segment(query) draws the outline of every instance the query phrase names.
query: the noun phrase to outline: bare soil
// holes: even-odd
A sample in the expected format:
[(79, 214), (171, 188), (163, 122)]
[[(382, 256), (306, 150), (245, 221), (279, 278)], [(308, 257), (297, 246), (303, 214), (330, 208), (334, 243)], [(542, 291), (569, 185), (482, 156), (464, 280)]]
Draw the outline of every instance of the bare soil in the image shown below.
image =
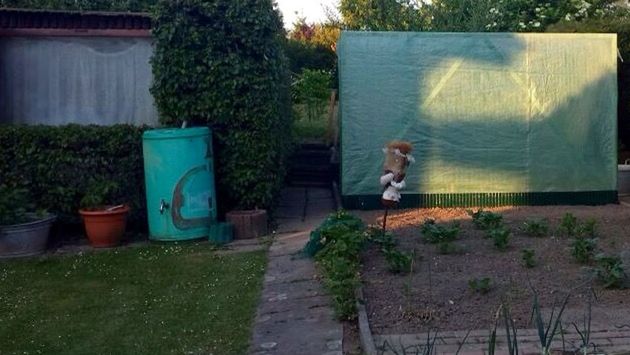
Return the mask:
[[(561, 300), (566, 293), (571, 295), (564, 318), (565, 323), (583, 320), (591, 287), (597, 296), (592, 312), (593, 327), (612, 327), (630, 323), (630, 290), (605, 290), (593, 277), (592, 265), (578, 264), (571, 255), (569, 247), (571, 240), (557, 231), (563, 215), (569, 211), (581, 221), (591, 218), (597, 219), (598, 252), (621, 254), (624, 259), (626, 270), (630, 272), (630, 208), (620, 205), (596, 206), (505, 207), (488, 209), (502, 214), (504, 222), (512, 232), (509, 250), (502, 252), (496, 249), (490, 239), (484, 239), (485, 232), (475, 228), (465, 209), (416, 209), (394, 211), (388, 218), (388, 230), (394, 233), (400, 251), (416, 251), (415, 272), (397, 275), (389, 272), (385, 260), (376, 246), (370, 246), (363, 254), (362, 277), (367, 310), (372, 331), (379, 334), (422, 333), (431, 328), (452, 330), (488, 329), (493, 325), (496, 312), (502, 301), (509, 305), (518, 328), (533, 328), (530, 319), (533, 297), (532, 287), (537, 291), (542, 308), (548, 313), (555, 300)], [(456, 244), (464, 250), (459, 254), (439, 255), (436, 246), (423, 242), (420, 227), (427, 218), (433, 218), (438, 223), (460, 222), (461, 232)], [(548, 218), (550, 234), (542, 238), (530, 237), (521, 230), (524, 222), (531, 218)], [(486, 294), (475, 293), (468, 286), (469, 279), (486, 277), (491, 279), (492, 289)], [(369, 224), (380, 223), (383, 211), (354, 211)], [(534, 249), (537, 265), (533, 268), (525, 268), (521, 255), (524, 248)]]

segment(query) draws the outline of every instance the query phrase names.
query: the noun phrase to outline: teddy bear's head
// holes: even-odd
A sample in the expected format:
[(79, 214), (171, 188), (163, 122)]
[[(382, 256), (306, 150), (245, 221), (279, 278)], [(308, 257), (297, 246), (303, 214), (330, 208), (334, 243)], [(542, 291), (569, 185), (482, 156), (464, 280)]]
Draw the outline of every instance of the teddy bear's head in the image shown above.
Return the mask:
[(383, 168), (384, 171), (388, 172), (392, 172), (397, 175), (404, 175), (409, 164), (415, 161), (413, 157), (410, 153), (413, 148), (411, 143), (403, 141), (390, 141), (383, 150), (385, 154), (385, 162)]

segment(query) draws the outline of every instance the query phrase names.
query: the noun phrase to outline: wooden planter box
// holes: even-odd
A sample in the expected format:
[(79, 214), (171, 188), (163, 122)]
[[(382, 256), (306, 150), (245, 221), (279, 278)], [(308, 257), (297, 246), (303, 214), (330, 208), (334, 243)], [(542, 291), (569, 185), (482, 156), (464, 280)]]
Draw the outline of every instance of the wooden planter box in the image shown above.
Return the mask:
[(238, 210), (229, 212), (226, 215), (226, 220), (234, 226), (234, 239), (250, 239), (260, 237), (267, 235), (268, 218), (266, 210)]

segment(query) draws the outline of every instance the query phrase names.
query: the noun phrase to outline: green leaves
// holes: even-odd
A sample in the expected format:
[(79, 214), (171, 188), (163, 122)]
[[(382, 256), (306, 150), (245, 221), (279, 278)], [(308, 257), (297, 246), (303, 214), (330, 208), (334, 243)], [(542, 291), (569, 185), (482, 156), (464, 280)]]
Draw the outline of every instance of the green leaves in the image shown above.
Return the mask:
[(284, 32), (279, 14), (274, 10), (271, 1), (245, 0), (240, 1), (220, 0), (216, 1), (200, 0), (175, 1), (161, 0), (156, 8), (153, 35), (155, 39), (154, 55), (151, 60), (154, 82), (151, 89), (163, 124), (179, 126), (184, 119), (192, 125), (212, 125), (216, 140), (216, 178), (221, 208), (271, 208), (277, 199), (286, 170), (284, 166), (291, 147), (291, 112), (287, 64), (282, 51)]
[[(117, 189), (108, 189), (107, 203), (128, 203), (131, 207), (130, 223), (144, 229), (146, 221), (145, 210), (144, 177), (142, 151), (142, 134), (145, 128), (127, 125), (103, 126), (90, 126), (70, 125), (54, 127), (50, 126), (16, 126), (0, 125), (0, 180), (11, 191), (18, 189), (26, 189), (37, 204), (28, 210), (45, 209), (58, 215), (62, 223), (79, 223), (77, 212), (81, 201), (94, 181), (100, 181), (118, 185)], [(10, 203), (16, 205), (16, 198), (11, 197)]]

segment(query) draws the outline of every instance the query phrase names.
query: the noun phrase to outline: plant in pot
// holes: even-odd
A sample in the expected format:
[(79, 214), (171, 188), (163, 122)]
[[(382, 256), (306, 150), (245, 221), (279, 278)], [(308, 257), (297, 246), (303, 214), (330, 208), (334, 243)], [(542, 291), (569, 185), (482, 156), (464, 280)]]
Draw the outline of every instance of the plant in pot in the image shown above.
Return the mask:
[(90, 184), (81, 202), (81, 208), (79, 212), (82, 217), (87, 237), (93, 247), (101, 248), (106, 247), (113, 247), (119, 244), (126, 228), (127, 216), (130, 209), (126, 204), (112, 204), (119, 190), (118, 185), (110, 181), (96, 181)]
[(24, 189), (11, 188), (5, 185), (0, 185), (0, 258), (28, 256), (40, 254), (45, 251), (49, 237), (51, 227), (56, 217), (55, 215), (49, 213), (44, 210), (34, 212), (33, 204), (29, 203), (28, 192)]

